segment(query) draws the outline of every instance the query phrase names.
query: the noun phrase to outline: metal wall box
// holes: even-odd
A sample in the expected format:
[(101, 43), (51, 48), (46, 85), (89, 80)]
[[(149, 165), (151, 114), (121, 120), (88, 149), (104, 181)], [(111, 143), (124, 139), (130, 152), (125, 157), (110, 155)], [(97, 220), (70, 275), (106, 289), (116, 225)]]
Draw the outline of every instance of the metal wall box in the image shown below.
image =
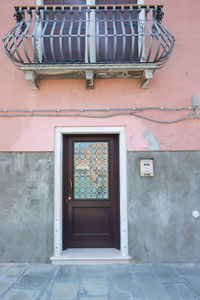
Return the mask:
[(153, 163), (153, 159), (140, 159), (140, 176), (145, 177), (150, 177), (154, 176)]

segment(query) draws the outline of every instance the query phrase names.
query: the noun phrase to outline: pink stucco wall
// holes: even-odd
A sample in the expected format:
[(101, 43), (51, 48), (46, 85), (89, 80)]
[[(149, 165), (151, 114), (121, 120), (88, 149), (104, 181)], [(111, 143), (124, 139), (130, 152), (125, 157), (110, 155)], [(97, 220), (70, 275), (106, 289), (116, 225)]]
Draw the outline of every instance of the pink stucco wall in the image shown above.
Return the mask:
[[(199, 14), (200, 8), (200, 2), (196, 0), (179, 0), (175, 5), (174, 0), (168, 0), (163, 2), (165, 15), (163, 23), (168, 30), (175, 36), (176, 42), (174, 51), (167, 65), (162, 69), (156, 72), (151, 84), (151, 88), (146, 90), (140, 88), (140, 81), (136, 79), (115, 79), (95, 80), (95, 90), (85, 90), (85, 80), (45, 80), (40, 82), (40, 88), (37, 92), (30, 90), (23, 74), (14, 67), (5, 54), (1, 46), (0, 51), (0, 86), (1, 94), (0, 109), (21, 109), (94, 108), (111, 108), (151, 106), (178, 107), (191, 106), (194, 93), (200, 96), (200, 22)], [(0, 151), (54, 151), (54, 130), (56, 126), (127, 126), (127, 147), (129, 151), (162, 150), (200, 150), (200, 119), (187, 120), (173, 125), (157, 124), (130, 116), (122, 116), (103, 119), (56, 117), (26, 117), (0, 118)], [(18, 4), (27, 4), (35, 1), (9, 0), (2, 2), (2, 13), (0, 21), (1, 39), (15, 23), (13, 16), (13, 5)], [(175, 112), (149, 111), (144, 115), (158, 119), (170, 120), (180, 118), (184, 113)], [(145, 1), (146, 4), (154, 1)]]

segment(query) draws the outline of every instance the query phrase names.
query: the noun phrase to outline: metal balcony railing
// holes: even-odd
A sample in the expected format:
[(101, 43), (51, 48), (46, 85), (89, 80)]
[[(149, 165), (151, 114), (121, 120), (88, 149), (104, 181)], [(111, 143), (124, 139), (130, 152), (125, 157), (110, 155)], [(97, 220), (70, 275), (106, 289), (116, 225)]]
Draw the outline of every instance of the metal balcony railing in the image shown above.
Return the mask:
[(17, 23), (15, 27), (11, 29), (3, 39), (4, 50), (13, 63), (20, 68), (27, 65), (50, 65), (55, 64), (87, 66), (90, 65), (119, 65), (123, 66), (133, 64), (155, 64), (156, 68), (160, 68), (166, 63), (172, 52), (174, 44), (174, 38), (161, 24), (164, 13), (162, 5), (100, 5), (90, 6), (84, 5), (78, 6), (56, 5), (58, 6), (45, 5), (43, 6), (15, 6), (15, 16)]

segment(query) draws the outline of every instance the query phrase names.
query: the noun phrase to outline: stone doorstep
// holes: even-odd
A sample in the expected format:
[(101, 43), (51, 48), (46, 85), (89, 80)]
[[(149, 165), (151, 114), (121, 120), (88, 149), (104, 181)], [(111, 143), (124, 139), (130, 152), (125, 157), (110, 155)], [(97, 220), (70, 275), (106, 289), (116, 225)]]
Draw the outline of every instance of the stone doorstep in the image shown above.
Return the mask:
[(119, 250), (110, 248), (106, 249), (102, 248), (103, 249), (97, 249), (99, 248), (93, 249), (88, 248), (80, 249), (75, 249), (71, 248), (66, 250), (62, 252), (60, 256), (54, 256), (50, 257), (52, 264), (67, 264), (71, 265), (76, 264), (117, 264), (130, 263), (132, 257), (128, 256), (122, 256), (121, 251)]
[(85, 258), (81, 257), (73, 258), (61, 256), (62, 257), (53, 257), (55, 256), (51, 257), (50, 258), (52, 264), (72, 265), (93, 264), (91, 265), (98, 264), (125, 264), (130, 263), (131, 259), (131, 257), (129, 256), (121, 258), (106, 257), (106, 258), (99, 257), (93, 258)]

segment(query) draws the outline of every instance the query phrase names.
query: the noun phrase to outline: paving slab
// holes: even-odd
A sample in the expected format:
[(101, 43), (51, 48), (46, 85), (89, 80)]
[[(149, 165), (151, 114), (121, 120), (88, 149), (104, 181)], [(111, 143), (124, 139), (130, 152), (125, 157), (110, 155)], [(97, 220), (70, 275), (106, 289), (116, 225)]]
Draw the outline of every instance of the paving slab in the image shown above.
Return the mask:
[(2, 273), (2, 278), (15, 281), (21, 274), (22, 276), (22, 273), (26, 270), (25, 266), (24, 268), (19, 268), (18, 266), (13, 268), (12, 268), (8, 270), (8, 271), (3, 274)]
[(39, 291), (31, 290), (12, 289), (0, 299), (5, 300), (37, 300), (40, 293)]
[(138, 299), (142, 299), (142, 293), (140, 292), (140, 288), (137, 282), (130, 277), (130, 278), (121, 278), (121, 280), (111, 280), (109, 284), (109, 288), (110, 296), (112, 300), (121, 300)]
[(153, 268), (155, 272), (159, 278), (162, 282), (183, 282), (183, 279), (177, 271), (172, 266), (162, 265), (164, 266), (159, 266), (153, 265)]
[(0, 280), (0, 296), (13, 284), (10, 282), (8, 282), (4, 280)]
[(188, 288), (184, 283), (165, 283), (163, 284), (165, 288), (169, 295), (170, 295), (171, 299), (180, 300), (197, 300), (197, 298)]
[[(47, 298), (47, 300), (77, 300), (77, 298), (54, 298), (50, 297), (52, 298)], [(41, 300), (40, 298), (39, 300)]]
[(80, 267), (75, 265), (68, 265), (64, 266), (60, 266), (58, 273), (56, 274), (55, 281), (61, 282), (70, 281), (74, 281), (79, 280), (80, 274), (80, 270), (79, 272)]
[(147, 278), (158, 277), (158, 274), (157, 274), (152, 266), (152, 265), (149, 264), (145, 265), (133, 265), (133, 263), (130, 267), (131, 273), (132, 271), (133, 276), (141, 278)]
[(197, 298), (200, 299), (200, 276), (187, 276), (185, 275), (184, 277), (186, 286), (191, 290), (194, 291), (195, 295), (199, 297)]
[(38, 275), (36, 274), (42, 275), (53, 276), (55, 273), (57, 269), (57, 266), (49, 264), (32, 264), (28, 270), (27, 273), (27, 275)]
[(8, 264), (0, 263), (0, 272), (2, 268), (3, 269), (6, 267), (10, 267), (10, 264)]
[(77, 300), (79, 284), (78, 282), (68, 282), (64, 283), (55, 283), (52, 290), (52, 300), (59, 299)]
[(122, 265), (119, 264), (115, 265), (108, 265), (107, 268), (108, 276), (114, 280), (114, 279), (119, 280), (123, 278), (123, 279), (127, 278), (128, 279), (131, 275), (130, 265), (129, 264), (125, 265)]
[(0, 275), (1, 277), (3, 273), (9, 270), (12, 266), (9, 264), (0, 264)]
[(176, 271), (182, 275), (182, 276), (187, 275), (196, 276), (200, 276), (200, 266), (190, 265), (178, 265), (180, 266), (175, 266)]
[(49, 278), (45, 276), (39, 275), (24, 275), (15, 285), (19, 287), (27, 288), (31, 288), (44, 289), (47, 285), (49, 281)]
[(109, 300), (108, 297), (81, 297), (80, 300)]
[(28, 263), (21, 263), (19, 264), (14, 264), (14, 266), (20, 269), (21, 268), (22, 269), (30, 267), (30, 264)]
[(101, 278), (82, 278), (80, 284), (80, 291), (81, 295), (86, 296), (106, 296), (108, 293), (108, 289), (107, 282), (105, 279)]
[[(54, 298), (50, 297), (52, 298), (47, 298), (47, 300), (77, 300), (77, 298)], [(40, 298), (39, 300), (41, 300)]]
[(40, 300), (49, 300), (49, 294), (45, 291), (41, 296), (39, 299)]
[[(139, 278), (138, 280), (143, 297), (142, 299), (155, 300), (172, 300), (168, 293), (165, 289), (163, 285), (161, 283), (159, 279), (155, 278)], [(176, 300), (175, 298), (174, 300)]]
[(124, 299), (122, 300), (131, 299), (142, 299), (141, 296), (138, 285), (136, 281), (136, 277), (133, 272), (130, 264), (127, 265), (114, 265), (108, 266), (108, 272), (109, 284), (111, 299), (114, 300), (119, 300)]
[(91, 277), (89, 276), (94, 277), (94, 276), (97, 277), (105, 277), (107, 269), (106, 270), (106, 265), (83, 265), (81, 266), (80, 267), (80, 276), (83, 277)]

